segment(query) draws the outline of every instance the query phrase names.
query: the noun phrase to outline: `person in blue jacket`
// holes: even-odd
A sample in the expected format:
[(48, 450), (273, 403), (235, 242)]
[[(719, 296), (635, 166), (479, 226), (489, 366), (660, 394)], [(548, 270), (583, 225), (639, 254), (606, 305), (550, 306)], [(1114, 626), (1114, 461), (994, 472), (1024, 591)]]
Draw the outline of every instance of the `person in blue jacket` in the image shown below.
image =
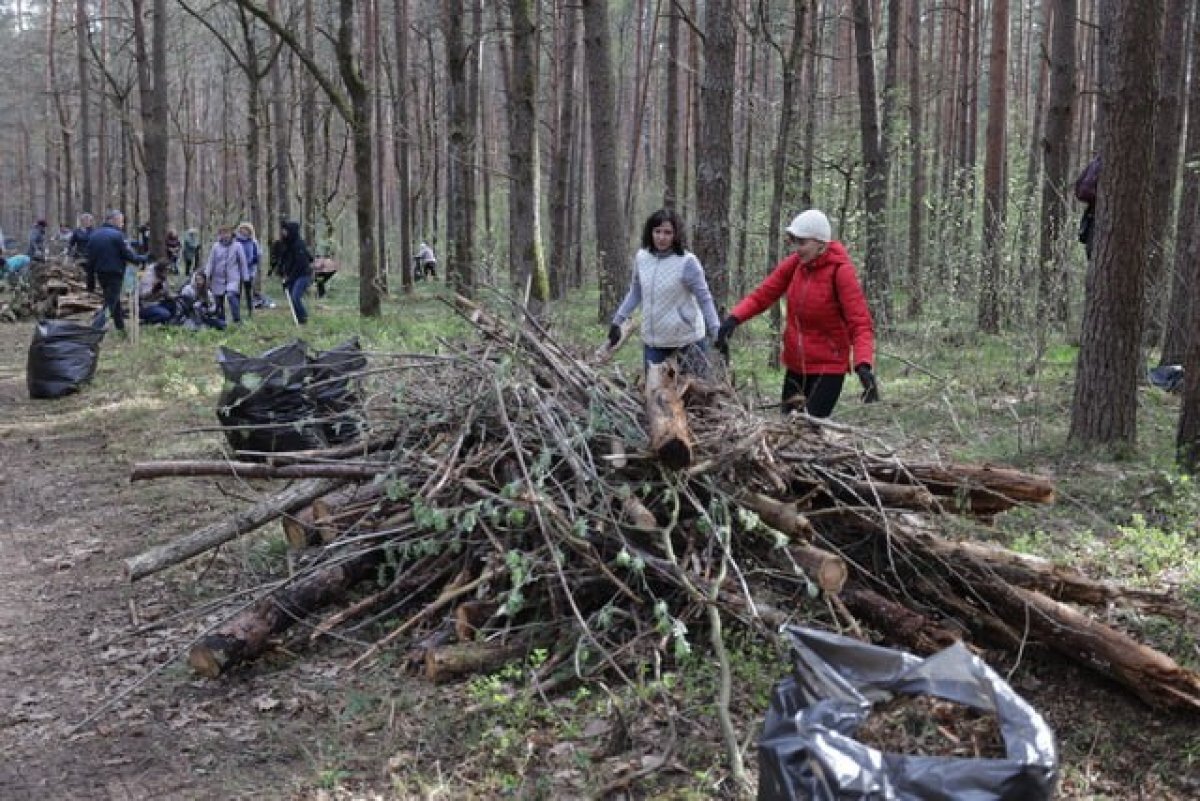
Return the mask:
[(261, 260), (261, 249), (255, 235), (255, 230), (251, 222), (243, 221), (237, 227), (235, 233), (235, 240), (241, 247), (246, 257), (246, 277), (242, 287), (242, 294), (245, 298), (247, 307), (247, 317), (252, 316), (255, 299), (254, 285), (256, 281)]
[(124, 214), (118, 210), (110, 210), (105, 215), (103, 224), (91, 232), (86, 245), (88, 269), (94, 274), (101, 288), (105, 307), (112, 318), (114, 326), (119, 332), (124, 332), (124, 318), (121, 303), (121, 295), (126, 263), (140, 264), (148, 261), (148, 256), (134, 253), (125, 238), (123, 231), (125, 220)]

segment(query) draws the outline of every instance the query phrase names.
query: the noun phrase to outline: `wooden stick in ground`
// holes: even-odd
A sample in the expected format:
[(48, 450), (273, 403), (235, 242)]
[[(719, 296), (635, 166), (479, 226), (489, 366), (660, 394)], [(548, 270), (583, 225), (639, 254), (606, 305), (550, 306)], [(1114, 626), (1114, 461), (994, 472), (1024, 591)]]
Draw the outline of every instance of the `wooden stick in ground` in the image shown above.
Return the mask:
[(126, 574), (130, 581), (135, 581), (184, 561), (256, 529), (282, 515), (292, 513), (311, 504), (314, 500), (335, 490), (347, 482), (343, 479), (318, 479), (302, 481), (251, 506), (230, 517), (218, 521), (188, 535), (148, 550), (125, 561)]

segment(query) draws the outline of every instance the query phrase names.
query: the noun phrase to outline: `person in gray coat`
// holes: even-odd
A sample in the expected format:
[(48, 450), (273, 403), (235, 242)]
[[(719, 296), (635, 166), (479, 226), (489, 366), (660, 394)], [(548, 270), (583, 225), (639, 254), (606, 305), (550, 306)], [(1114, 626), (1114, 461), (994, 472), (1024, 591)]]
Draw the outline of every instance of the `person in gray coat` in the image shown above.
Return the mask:
[(223, 226), (218, 229), (218, 240), (213, 246), (204, 270), (210, 288), (217, 302), (219, 318), (225, 320), (225, 301), (228, 301), (234, 324), (241, 323), (240, 306), (240, 294), (243, 283), (248, 280), (248, 267), (244, 250), (234, 239), (232, 228), (228, 226)]

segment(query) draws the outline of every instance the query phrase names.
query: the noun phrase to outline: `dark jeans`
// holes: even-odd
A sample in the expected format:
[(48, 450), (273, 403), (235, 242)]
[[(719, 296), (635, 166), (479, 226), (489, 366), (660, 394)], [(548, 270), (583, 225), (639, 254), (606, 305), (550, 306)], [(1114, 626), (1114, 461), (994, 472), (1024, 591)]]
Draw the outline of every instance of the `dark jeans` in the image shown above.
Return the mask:
[(224, 295), (214, 295), (218, 317), (223, 320), (225, 319), (225, 302), (228, 298), (230, 312), (234, 323), (241, 323), (240, 308), (240, 294), (235, 290), (231, 291), (227, 291)]
[(122, 288), (124, 273), (99, 273), (95, 276), (102, 290), (104, 306), (113, 321), (114, 327), (120, 331), (124, 331), (124, 321), (121, 300)]
[(681, 374), (692, 375), (702, 378), (709, 378), (710, 364), (707, 351), (708, 347), (708, 339), (702, 339), (694, 343), (676, 348), (663, 348), (644, 345), (643, 350), (645, 366), (661, 363), (672, 356), (676, 357)]
[(289, 284), (285, 285), (285, 289), (290, 297), (297, 321), (301, 324), (306, 324), (308, 317), (307, 310), (303, 302), (303, 297), (312, 280), (311, 276), (303, 276), (292, 280)]
[(96, 288), (96, 276), (94, 271), (88, 263), (86, 259), (82, 259), (75, 262), (83, 269), (86, 279), (86, 290), (90, 293), (95, 292)]
[(242, 282), (243, 293), (247, 301), (247, 318), (252, 317), (254, 301), (253, 280)]
[(170, 322), (174, 317), (174, 308), (173, 304), (163, 303), (152, 303), (145, 306), (141, 306), (139, 310), (139, 318), (143, 323), (150, 324), (164, 324)]
[(789, 370), (786, 374), (782, 391), (782, 410), (785, 415), (795, 410), (803, 410), (813, 417), (824, 418), (830, 415), (840, 397), (845, 378), (845, 374), (815, 374), (801, 375)]

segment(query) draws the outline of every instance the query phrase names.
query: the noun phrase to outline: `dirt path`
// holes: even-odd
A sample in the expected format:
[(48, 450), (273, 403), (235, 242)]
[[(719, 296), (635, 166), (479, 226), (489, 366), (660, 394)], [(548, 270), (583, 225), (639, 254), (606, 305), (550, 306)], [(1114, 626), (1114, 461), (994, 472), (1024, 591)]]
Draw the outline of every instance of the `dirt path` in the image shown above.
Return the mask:
[[(30, 401), (25, 382), (25, 360), (33, 324), (0, 325), (0, 754), (0, 799), (299, 798), (298, 777), (311, 777), (316, 766), (306, 761), (300, 742), (311, 736), (295, 704), (281, 720), (281, 705), (260, 700), (280, 696), (279, 675), (215, 683), (195, 682), (175, 658), (179, 643), (203, 623), (186, 619), (153, 631), (136, 628), (157, 616), (168, 622), (186, 574), (130, 587), (122, 576), (122, 560), (176, 530), (196, 503), (195, 490), (128, 483), (130, 455), (153, 452), (155, 440), (195, 411), (181, 403), (157, 408), (143, 401), (104, 394), (105, 359), (116, 358), (118, 345), (105, 345), (96, 382), (85, 393), (60, 400)], [(77, 732), (74, 726), (162, 665), (167, 667)], [(309, 717), (320, 703), (304, 703)]]

